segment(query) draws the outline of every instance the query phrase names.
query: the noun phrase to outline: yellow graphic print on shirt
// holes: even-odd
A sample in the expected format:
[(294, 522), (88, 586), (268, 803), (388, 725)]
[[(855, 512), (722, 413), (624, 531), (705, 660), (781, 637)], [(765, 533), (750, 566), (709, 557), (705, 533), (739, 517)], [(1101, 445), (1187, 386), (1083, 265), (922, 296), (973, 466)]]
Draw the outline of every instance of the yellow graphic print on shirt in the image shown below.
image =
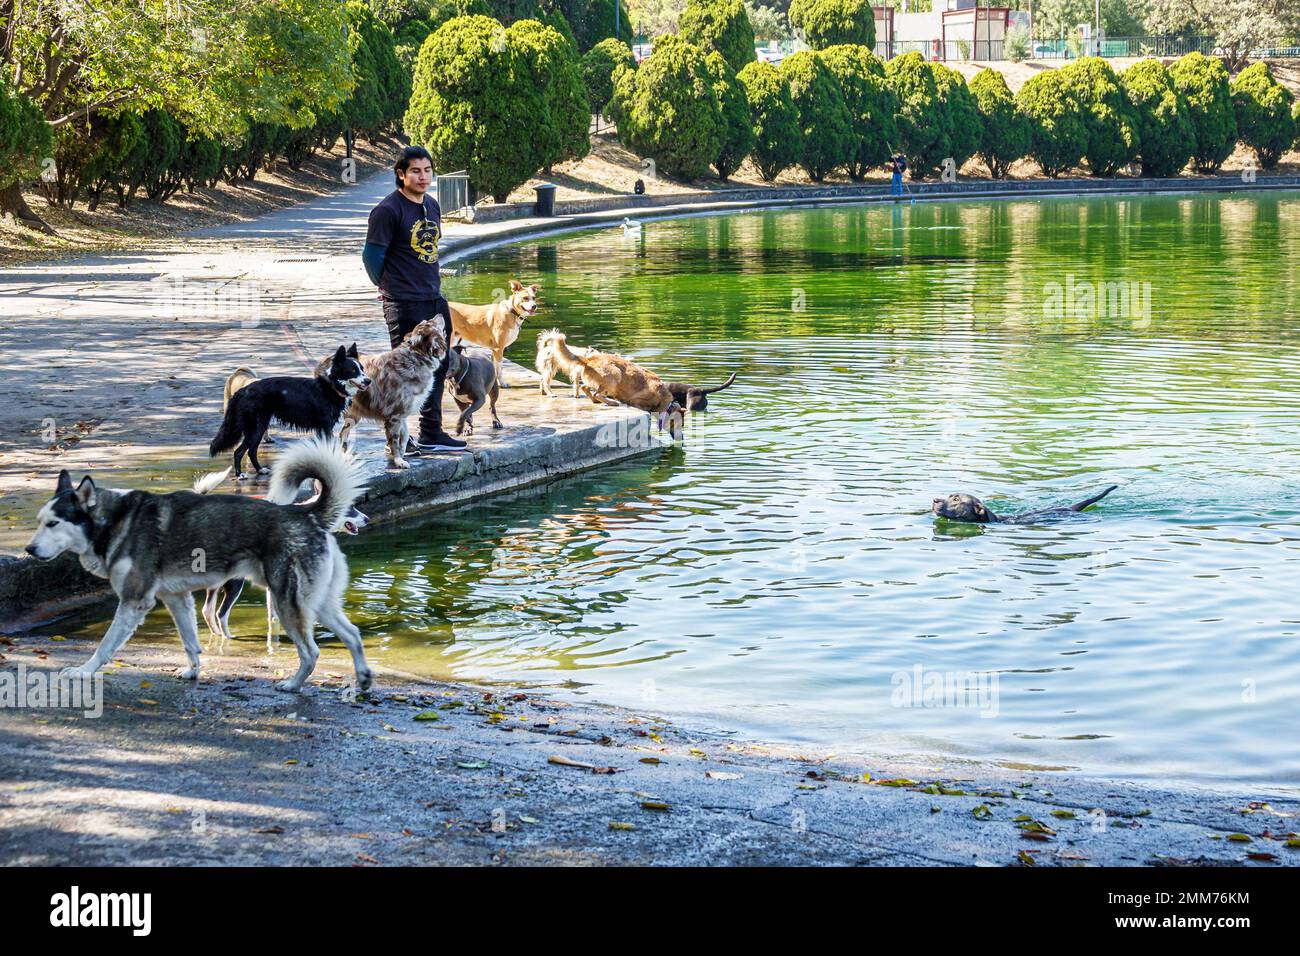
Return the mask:
[(427, 263), (434, 263), (438, 261), (438, 248), (440, 237), (440, 229), (437, 223), (422, 219), (415, 222), (411, 229), (410, 244), (420, 261)]

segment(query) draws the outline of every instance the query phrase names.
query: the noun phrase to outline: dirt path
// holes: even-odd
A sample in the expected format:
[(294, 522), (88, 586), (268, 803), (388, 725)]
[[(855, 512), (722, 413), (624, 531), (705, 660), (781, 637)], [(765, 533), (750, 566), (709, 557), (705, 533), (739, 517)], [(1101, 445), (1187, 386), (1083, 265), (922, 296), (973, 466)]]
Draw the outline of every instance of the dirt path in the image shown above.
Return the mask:
[[(314, 681), (300, 697), (273, 690), (273, 675), (291, 666), (287, 646), (262, 663), (210, 655), (197, 685), (176, 678), (180, 649), (131, 647), (107, 673), (102, 717), (64, 711), (0, 709), (0, 864), (167, 865), (689, 864), (998, 865), (1273, 865), (1300, 862), (1300, 851), (1284, 848), (1285, 834), (1295, 829), (1300, 802), (1274, 799), (1252, 809), (1251, 798), (991, 768), (881, 764), (746, 742), (677, 725), (659, 715), (556, 700), (546, 694), (418, 682), (383, 673), (374, 696), (350, 703), (344, 689), (351, 672), (335, 649), (327, 649)], [(25, 639), (4, 647), (8, 667), (50, 668), (80, 661), (89, 648)], [(1278, 863), (1251, 861), (1248, 853), (1270, 854)]]

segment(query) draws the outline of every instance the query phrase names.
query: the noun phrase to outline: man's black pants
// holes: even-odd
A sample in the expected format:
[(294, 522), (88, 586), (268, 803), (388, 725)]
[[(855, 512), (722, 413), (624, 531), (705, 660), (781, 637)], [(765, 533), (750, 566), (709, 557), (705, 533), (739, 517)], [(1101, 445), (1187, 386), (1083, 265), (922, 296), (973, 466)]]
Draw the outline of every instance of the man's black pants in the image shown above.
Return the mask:
[[(392, 347), (396, 348), (405, 336), (421, 322), (432, 319), (437, 314), (443, 317), (443, 336), (450, 343), (451, 331), (450, 308), (445, 298), (439, 297), (433, 300), (395, 300), (384, 297), (381, 301)], [(449, 364), (449, 355), (444, 358), (435, 375), (433, 387), (421, 409), (419, 437), (421, 441), (432, 441), (442, 430), (442, 404), (444, 384)]]

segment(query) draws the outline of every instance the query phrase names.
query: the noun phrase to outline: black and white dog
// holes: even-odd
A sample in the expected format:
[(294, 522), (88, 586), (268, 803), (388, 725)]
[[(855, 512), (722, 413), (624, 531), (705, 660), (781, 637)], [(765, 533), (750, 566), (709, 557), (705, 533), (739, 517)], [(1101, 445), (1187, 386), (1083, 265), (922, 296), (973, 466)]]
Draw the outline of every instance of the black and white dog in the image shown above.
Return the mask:
[(242, 473), (242, 457), (247, 453), (256, 474), (268, 472), (259, 462), (257, 452), (272, 418), (289, 427), (315, 432), (320, 438), (328, 438), (340, 428), (343, 415), (356, 391), (368, 388), (371, 380), (363, 371), (355, 343), (349, 348), (340, 346), (333, 355), (327, 371), (313, 378), (282, 376), (256, 380), (235, 392), (230, 398), (221, 427), (209, 446), (210, 457), (234, 448), (233, 470), (237, 481), (248, 477)]
[[(39, 512), (37, 529), (25, 551), (44, 561), (70, 550), (88, 572), (108, 580), (119, 602), (108, 630), (90, 660), (68, 672), (88, 676), (112, 660), (159, 600), (171, 612), (190, 664), (181, 673), (182, 678), (198, 679), (200, 650), (192, 591), (222, 586), (231, 579), (247, 579), (268, 590), (274, 609), (299, 653), (298, 673), (276, 686), (296, 693), (314, 668), (319, 652), (312, 633), (318, 623), (334, 632), (352, 652), (358, 689), (365, 690), (372, 680), (358, 629), (348, 620), (341, 605), (349, 571), (334, 536), (361, 493), (362, 478), (335, 441), (312, 437), (296, 444), (277, 459), (267, 500), (238, 495), (123, 491), (100, 487), (87, 475), (75, 487), (67, 470), (60, 472), (55, 493)], [(290, 505), (305, 480), (318, 481), (322, 490), (312, 505)]]

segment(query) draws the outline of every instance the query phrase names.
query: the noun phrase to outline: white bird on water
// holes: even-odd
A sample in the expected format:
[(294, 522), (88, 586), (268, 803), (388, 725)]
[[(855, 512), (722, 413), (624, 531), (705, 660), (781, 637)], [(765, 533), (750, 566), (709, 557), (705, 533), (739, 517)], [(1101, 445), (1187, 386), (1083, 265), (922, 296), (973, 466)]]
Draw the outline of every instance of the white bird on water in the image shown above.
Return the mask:
[(631, 220), (630, 218), (625, 217), (621, 224), (625, 235), (628, 235), (640, 233), (642, 225), (640, 222)]

